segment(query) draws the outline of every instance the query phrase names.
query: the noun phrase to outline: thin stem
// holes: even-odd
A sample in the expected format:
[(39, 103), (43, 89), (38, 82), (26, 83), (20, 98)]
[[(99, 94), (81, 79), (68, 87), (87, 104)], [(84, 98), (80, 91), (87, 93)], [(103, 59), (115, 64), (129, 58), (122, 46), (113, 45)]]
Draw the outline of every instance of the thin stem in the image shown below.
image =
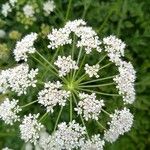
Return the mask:
[(103, 109), (101, 109), (103, 112), (109, 116), (112, 114), (109, 113)]
[(84, 74), (80, 77), (82, 78), (80, 78), (75, 82), (79, 83), (83, 80), (84, 80), (87, 74)]
[(107, 67), (113, 63), (111, 62), (101, 67), (100, 68), (99, 70), (101, 70)]
[[(78, 65), (81, 55), (82, 51), (82, 47), (81, 46), (78, 56), (77, 61), (77, 65)], [(74, 79), (76, 71), (76, 69), (73, 73), (73, 79)]]
[(61, 108), (59, 112), (58, 116), (55, 123), (54, 130), (53, 132), (55, 132), (56, 129), (61, 115), (63, 108), (63, 106), (61, 106)]
[(107, 56), (108, 55), (104, 55), (99, 61), (97, 64), (101, 63)]
[(98, 125), (102, 128), (106, 130), (106, 128), (98, 121), (96, 121)]
[(57, 70), (48, 60), (37, 51), (36, 52), (46, 63), (47, 61), (47, 65), (48, 63), (51, 67), (52, 68), (57, 72)]
[(72, 95), (70, 95), (70, 123), (72, 120)]
[(80, 85), (82, 86), (78, 86), (82, 88), (83, 86), (83, 88), (86, 87), (84, 88), (88, 87), (86, 88), (95, 87), (102, 87), (112, 85), (116, 84), (113, 82), (114, 83), (109, 83), (96, 85), (82, 85), (84, 86)]
[(77, 64), (78, 64), (81, 56), (82, 50), (84, 48), (81, 47), (79, 52), (77, 60)]
[(86, 91), (92, 93), (96, 93), (100, 95), (111, 96), (121, 96), (118, 94), (114, 94), (101, 92), (96, 91), (87, 89), (79, 88), (79, 90)]
[(34, 100), (36, 101), (33, 101), (25, 105), (22, 105), (21, 108), (24, 108), (33, 104), (37, 102), (39, 100)]
[(88, 84), (93, 82), (104, 81), (105, 80), (114, 78), (116, 75), (112, 75), (114, 76), (111, 76), (103, 78), (92, 80), (85, 82), (80, 83), (80, 85)]
[(50, 67), (45, 66), (42, 62), (32, 55), (31, 54), (32, 58), (33, 58), (38, 62), (44, 67), (50, 71), (59, 78), (60, 78), (57, 74), (57, 73), (53, 71)]
[(82, 67), (86, 57), (86, 56), (85, 54), (82, 60), (81, 65), (80, 65), (78, 70), (75, 76), (75, 79), (77, 77)]
[(52, 57), (51, 63), (53, 63), (55, 58), (56, 58), (56, 57), (58, 53), (59, 49), (58, 47), (54, 54), (53, 59)]
[(65, 23), (67, 20), (70, 12), (72, 0), (69, 0), (69, 2), (66, 15), (65, 19)]
[(49, 112), (45, 112), (43, 116), (39, 119), (40, 122), (46, 117)]
[[(81, 114), (79, 115), (82, 123), (86, 130), (86, 134), (88, 139), (89, 139), (89, 135), (87, 129), (83, 118)], [(78, 106), (75, 95), (73, 94), (72, 93), (74, 101), (76, 105), (76, 108)], [(78, 96), (76, 92), (74, 93)]]

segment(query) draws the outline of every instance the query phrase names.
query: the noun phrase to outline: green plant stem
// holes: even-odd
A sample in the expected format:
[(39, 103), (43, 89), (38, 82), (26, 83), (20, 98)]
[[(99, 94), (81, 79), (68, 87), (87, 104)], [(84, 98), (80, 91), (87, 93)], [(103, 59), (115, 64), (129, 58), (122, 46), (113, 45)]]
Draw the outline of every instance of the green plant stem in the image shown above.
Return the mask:
[(121, 95), (117, 94), (114, 94), (101, 92), (96, 91), (87, 89), (79, 88), (79, 90), (86, 91), (92, 93), (96, 93), (100, 95), (111, 96), (116, 96), (116, 97)]
[(84, 74), (80, 77), (82, 78), (80, 78), (75, 82), (79, 83), (83, 80), (85, 79), (86, 75), (87, 74)]
[[(81, 114), (79, 115), (82, 123), (86, 130), (86, 134), (88, 139), (89, 139), (89, 136), (86, 125), (85, 124), (84, 120)], [(72, 96), (73, 94), (73, 98), (77, 108), (77, 106), (78, 106), (75, 95), (74, 94), (73, 92)], [(78, 96), (76, 92), (74, 93)]]
[(72, 105), (72, 95), (70, 95), (70, 123), (72, 120), (72, 112), (73, 114)]
[(111, 62), (99, 68), (99, 70), (101, 70), (111, 65), (113, 63)]
[(61, 108), (59, 112), (58, 116), (56, 120), (53, 132), (55, 132), (56, 129), (61, 115), (63, 108), (63, 106), (61, 106)]
[(97, 64), (100, 64), (107, 56), (108, 55), (104, 55), (99, 61)]
[(57, 74), (57, 73), (53, 71), (50, 67), (45, 66), (41, 61), (32, 55), (31, 54), (32, 58), (33, 58), (44, 67), (50, 71), (59, 78), (60, 78)]
[(69, 16), (70, 11), (71, 7), (72, 0), (69, 0), (69, 2), (66, 15), (65, 19), (65, 23), (66, 22)]
[(108, 83), (96, 85), (82, 85), (84, 86), (80, 85), (82, 86), (79, 85), (79, 87), (84, 88), (97, 87), (102, 87), (112, 85), (116, 84), (114, 82), (112, 83)]
[(45, 112), (43, 116), (39, 119), (40, 122), (47, 116), (49, 112)]
[(98, 125), (102, 128), (106, 130), (106, 128), (98, 121), (96, 121)]
[(103, 109), (101, 109), (102, 111), (110, 117), (111, 114), (106, 111)]
[(114, 76), (111, 76), (103, 78), (92, 80), (85, 82), (80, 83), (80, 85), (83, 85), (95, 82), (102, 81), (109, 79), (111, 79), (115, 77), (117, 75), (112, 75)]
[(59, 51), (59, 49), (58, 47), (54, 54), (53, 59), (52, 57), (51, 63), (53, 63)]
[(58, 71), (57, 70), (46, 58), (37, 51), (36, 52), (46, 63), (50, 65), (51, 69), (52, 67), (57, 73)]
[(24, 108), (33, 104), (37, 102), (39, 100), (34, 100), (36, 101), (33, 101), (25, 105), (22, 105), (21, 108)]

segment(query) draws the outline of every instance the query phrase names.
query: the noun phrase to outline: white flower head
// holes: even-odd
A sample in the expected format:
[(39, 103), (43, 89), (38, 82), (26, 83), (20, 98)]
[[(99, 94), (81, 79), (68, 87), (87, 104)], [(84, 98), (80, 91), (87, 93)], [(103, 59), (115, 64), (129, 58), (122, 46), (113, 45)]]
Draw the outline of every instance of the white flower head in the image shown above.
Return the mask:
[(17, 42), (16, 46), (13, 52), (15, 57), (15, 59), (17, 62), (21, 60), (27, 61), (27, 56), (28, 52), (30, 54), (35, 53), (36, 50), (33, 45), (35, 40), (37, 39), (37, 33), (31, 33), (27, 35), (22, 39), (23, 40)]
[(71, 44), (72, 42), (71, 36), (69, 35), (73, 32), (78, 38), (77, 45), (77, 47), (84, 47), (87, 55), (88, 54), (93, 50), (91, 49), (95, 49), (99, 52), (101, 52), (101, 47), (100, 49), (101, 42), (98, 37), (95, 31), (90, 27), (84, 26), (87, 24), (81, 19), (73, 21), (71, 21), (67, 22), (64, 28), (60, 28), (59, 30), (55, 29), (52, 30), (52, 34), (51, 32), (48, 36), (49, 41), (50, 39), (50, 45), (49, 43), (48, 48), (53, 48), (51, 49), (58, 48), (60, 46), (66, 45), (67, 44)]
[(124, 61), (122, 61), (119, 67), (119, 75), (115, 75), (117, 76), (113, 79), (116, 83), (117, 84), (116, 87), (119, 91), (119, 94), (123, 96), (123, 101), (126, 103), (132, 104), (135, 100), (135, 93), (134, 84), (136, 76), (135, 75), (135, 71), (131, 63), (130, 62), (128, 63)]
[(24, 14), (27, 18), (32, 17), (34, 17), (35, 12), (34, 11), (33, 6), (27, 4), (27, 5), (24, 6), (23, 9)]
[(86, 121), (87, 120), (91, 119), (98, 120), (101, 110), (104, 105), (104, 101), (102, 100), (96, 100), (96, 95), (97, 94), (93, 93), (91, 95), (83, 93), (80, 93), (79, 96), (80, 100), (81, 99), (78, 104), (77, 106), (78, 107), (74, 109), (79, 113), (77, 114), (82, 114)]
[(58, 56), (58, 60), (57, 58), (56, 62), (53, 63), (59, 68), (59, 75), (60, 77), (65, 76), (69, 73), (72, 69), (77, 70), (78, 68), (76, 61), (75, 61), (71, 59), (71, 55), (67, 56), (69, 57), (64, 56), (60, 57), (62, 56)]
[(58, 103), (61, 106), (65, 106), (66, 104), (67, 99), (69, 96), (70, 92), (68, 91), (63, 90), (61, 89), (62, 85), (62, 84), (58, 81), (53, 83), (51, 82), (45, 83), (44, 89), (39, 92), (38, 95), (38, 103), (39, 103), (43, 105), (46, 107), (48, 112), (49, 112), (49, 111), (53, 113), (54, 109), (53, 111), (53, 107), (57, 105)]
[(72, 40), (72, 38), (71, 40), (69, 36), (70, 32), (69, 31), (64, 29), (65, 28), (60, 28), (59, 30), (55, 29), (52, 29), (52, 34), (51, 32), (48, 36), (48, 40), (49, 38), (50, 42), (48, 46), (48, 48), (50, 48), (54, 49), (59, 47), (60, 46), (66, 45), (67, 44), (71, 44)]
[(131, 129), (133, 122), (133, 116), (130, 112), (129, 109), (125, 108), (124, 109), (119, 111), (120, 110), (115, 110), (115, 113), (109, 117), (113, 118), (112, 119), (111, 122), (108, 122), (109, 127), (110, 126), (109, 130), (106, 130), (104, 134), (104, 136), (105, 140), (112, 143), (113, 142), (117, 140), (119, 136), (124, 134), (124, 133), (129, 131)]
[(110, 56), (110, 61), (114, 62), (114, 64), (115, 62), (117, 66), (120, 61), (120, 57), (123, 56), (124, 56), (124, 52), (125, 46), (126, 46), (124, 42), (123, 42), (119, 39), (112, 35), (109, 36), (104, 38), (103, 37), (103, 42), (105, 46), (105, 51), (109, 52), (108, 53), (109, 58)]
[(53, 0), (49, 0), (44, 3), (43, 4), (43, 10), (44, 10), (46, 15), (48, 15), (52, 12), (53, 12), (56, 6), (55, 5), (54, 1)]
[(95, 135), (94, 135), (90, 138), (92, 139), (89, 139), (86, 141), (84, 143), (81, 147), (81, 150), (103, 150), (104, 144), (105, 144), (104, 140), (101, 139), (99, 134)]
[(30, 114), (27, 116), (25, 115), (22, 122), (19, 127), (20, 129), (21, 135), (21, 139), (25, 141), (26, 142), (30, 142), (36, 144), (38, 139), (39, 139), (40, 135), (39, 137), (40, 132), (43, 127), (43, 125), (37, 120), (39, 116), (39, 114)]
[(9, 0), (9, 4), (10, 3), (12, 7), (14, 7), (18, 0)]
[(22, 94), (26, 94), (27, 88), (31, 86), (33, 87), (37, 86), (36, 85), (37, 80), (35, 80), (35, 77), (38, 73), (38, 69), (35, 69), (29, 70), (29, 66), (26, 64), (21, 64), (11, 69), (6, 70), (2, 70), (0, 74), (0, 82), (1, 92), (4, 93), (8, 90), (10, 89), (12, 91), (16, 92), (18, 95), (19, 96)]
[(1, 12), (6, 18), (8, 15), (8, 13), (12, 12), (12, 9), (9, 3), (8, 2), (4, 4), (3, 3)]
[(12, 99), (13, 100), (9, 100), (7, 97), (0, 105), (0, 119), (1, 119), (7, 124), (13, 125), (13, 123), (20, 120), (20, 116), (19, 118), (18, 113), (22, 110), (20, 106), (18, 106), (18, 100)]
[(98, 73), (100, 66), (99, 64), (94, 65), (90, 66), (87, 64), (86, 63), (84, 68), (87, 75), (88, 74), (90, 78), (94, 76), (97, 78), (99, 77)]

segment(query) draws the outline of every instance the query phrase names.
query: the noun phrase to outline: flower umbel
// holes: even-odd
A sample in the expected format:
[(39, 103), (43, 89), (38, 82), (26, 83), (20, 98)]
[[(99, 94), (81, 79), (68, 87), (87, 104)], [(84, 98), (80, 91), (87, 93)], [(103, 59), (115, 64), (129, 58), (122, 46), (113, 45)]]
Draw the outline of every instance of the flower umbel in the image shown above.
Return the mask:
[[(0, 105), (0, 117), (6, 124), (12, 124), (16, 121), (18, 121), (18, 112), (27, 107), (31, 107), (31, 109), (27, 109), (26, 113), (28, 112), (22, 119), (20, 116), (20, 127), (21, 139), (27, 142), (33, 143), (42, 149), (47, 150), (60, 150), (64, 149), (69, 150), (75, 149), (88, 150), (102, 150), (105, 144), (105, 141), (112, 142), (116, 141), (119, 137), (130, 130), (133, 124), (133, 116), (127, 106), (135, 101), (135, 93), (134, 84), (136, 76), (135, 71), (131, 63), (127, 62), (123, 59), (125, 50), (125, 43), (116, 37), (111, 35), (100, 40), (98, 34), (81, 19), (77, 20), (69, 21), (62, 28), (58, 29), (53, 28), (51, 32), (48, 35), (49, 45), (38, 43), (41, 45), (40, 49), (34, 47), (34, 43), (37, 38), (37, 33), (32, 33), (26, 36), (16, 44), (16, 47), (13, 52), (16, 62), (21, 63), (10, 69), (0, 71), (0, 92), (4, 95), (10, 96), (12, 100), (8, 99)], [(48, 1), (44, 4), (44, 8), (48, 15), (53, 9), (47, 6), (53, 1)], [(20, 103), (29, 102), (20, 108), (18, 105), (19, 101), (11, 97), (17, 97), (20, 96), (24, 101)], [(93, 133), (89, 132), (92, 123), (94, 129)], [(30, 111), (32, 110), (39, 113), (31, 115)], [(28, 16), (33, 16), (34, 14), (30, 10)], [(33, 68), (37, 68), (39, 69), (30, 69), (30, 64)], [(45, 106), (40, 108), (38, 105)], [(113, 103), (116, 103), (116, 107)], [(108, 120), (102, 120), (106, 118)], [(37, 102), (34, 106), (33, 104)], [(46, 110), (43, 114), (42, 112)], [(42, 113), (43, 115), (39, 117)]]

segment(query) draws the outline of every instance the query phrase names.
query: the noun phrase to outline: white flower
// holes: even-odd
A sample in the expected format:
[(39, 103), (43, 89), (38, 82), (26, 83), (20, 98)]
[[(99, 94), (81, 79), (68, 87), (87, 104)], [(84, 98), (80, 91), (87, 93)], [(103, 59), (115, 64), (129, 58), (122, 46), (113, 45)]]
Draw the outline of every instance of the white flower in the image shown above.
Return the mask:
[(124, 109), (119, 111), (120, 110), (115, 110), (115, 113), (109, 117), (113, 118), (112, 119), (110, 123), (109, 121), (108, 123), (110, 127), (108, 131), (107, 129), (104, 134), (104, 136), (105, 140), (112, 143), (112, 142), (116, 141), (119, 136), (124, 134), (124, 133), (129, 131), (131, 129), (133, 122), (133, 116), (130, 112), (129, 109), (125, 108)]
[(93, 50), (91, 49), (95, 49), (99, 52), (101, 52), (101, 47), (100, 49), (101, 42), (98, 37), (96, 33), (91, 27), (87, 27), (85, 26), (86, 24), (83, 20), (79, 19), (80, 20), (71, 21), (67, 22), (64, 28), (60, 28), (59, 30), (55, 29), (53, 29), (51, 34), (48, 35), (48, 39), (50, 40), (50, 45), (49, 43), (48, 48), (53, 48), (51, 49), (58, 48), (60, 46), (66, 45), (67, 44), (71, 44), (72, 40), (70, 37), (71, 32), (72, 32), (80, 39), (77, 42), (77, 47), (84, 47), (87, 54), (88, 54)]
[(15, 5), (16, 2), (17, 4), (17, 0), (9, 0), (9, 2), (13, 8)]
[(39, 139), (39, 135), (40, 131), (43, 127), (43, 125), (37, 120), (39, 116), (39, 114), (32, 114), (34, 115), (29, 114), (28, 116), (25, 115), (22, 122), (19, 127), (20, 129), (21, 135), (21, 139), (25, 141), (26, 142), (30, 142), (36, 144), (38, 139)]
[(16, 105), (18, 104), (18, 100), (12, 99), (13, 100), (9, 100), (7, 97), (0, 105), (0, 119), (1, 119), (7, 124), (13, 125), (13, 123), (20, 120), (19, 116), (17, 115), (22, 109), (21, 110), (20, 106)]
[(29, 70), (29, 66), (26, 64), (21, 64), (11, 69), (6, 70), (2, 70), (0, 74), (0, 82), (1, 92), (6, 93), (9, 89), (17, 93), (19, 97), (22, 94), (26, 94), (27, 88), (31, 86), (35, 88), (37, 80), (34, 79), (38, 72), (38, 69), (35, 69)]
[(18, 61), (22, 60), (27, 61), (27, 54), (29, 53), (33, 53), (37, 50), (33, 47), (34, 42), (37, 38), (37, 33), (31, 33), (27, 35), (22, 39), (23, 40), (17, 42), (16, 46), (13, 52), (15, 56), (15, 60)]
[(58, 60), (57, 58), (56, 62), (53, 63), (60, 69), (59, 71), (59, 75), (60, 77), (68, 75), (66, 74), (69, 73), (72, 69), (77, 70), (78, 68), (77, 64), (75, 63), (77, 62), (71, 59), (71, 55), (67, 56), (69, 57), (64, 56), (60, 57), (62, 56), (58, 56)]
[(43, 10), (45, 11), (46, 15), (48, 15), (52, 12), (53, 12), (56, 6), (55, 5), (53, 0), (49, 0), (43, 3)]
[(8, 13), (12, 11), (12, 8), (11, 8), (9, 3), (8, 2), (4, 4), (3, 3), (1, 12), (6, 18), (8, 15)]
[(61, 106), (65, 106), (66, 104), (67, 99), (69, 96), (70, 92), (68, 90), (68, 92), (64, 90), (61, 90), (62, 84), (58, 81), (53, 83), (51, 82), (45, 83), (44, 89), (39, 92), (38, 95), (38, 103), (39, 103), (45, 106), (46, 107), (48, 112), (49, 112), (49, 111), (53, 113), (54, 109), (53, 111), (53, 107), (57, 105), (58, 103)]
[(87, 64), (86, 63), (84, 68), (87, 75), (88, 74), (90, 78), (94, 76), (97, 78), (99, 77), (98, 72), (100, 67), (99, 64), (93, 65), (94, 66), (90, 66)]
[(48, 40), (49, 38), (50, 42), (48, 46), (48, 48), (50, 48), (54, 49), (59, 47), (60, 46), (66, 45), (67, 44), (71, 44), (72, 40), (69, 36), (70, 32), (67, 32), (69, 31), (63, 28), (58, 29), (60, 30), (54, 29), (52, 29), (52, 34), (51, 32), (48, 36)]
[(6, 32), (4, 30), (0, 29), (0, 38), (4, 38), (6, 36)]
[(24, 6), (23, 9), (24, 14), (27, 18), (32, 17), (34, 17), (35, 12), (34, 11), (33, 6), (27, 4), (27, 5)]
[(135, 75), (135, 71), (131, 63), (130, 62), (128, 63), (124, 61), (123, 60), (120, 64), (119, 69), (119, 75), (118, 75), (113, 79), (116, 83), (117, 84), (116, 88), (119, 89), (119, 94), (123, 96), (123, 101), (126, 103), (132, 104), (135, 100), (135, 93), (134, 84), (136, 76)]
[(77, 106), (78, 107), (74, 109), (79, 113), (77, 114), (83, 114), (83, 116), (85, 119), (86, 120), (93, 119), (98, 120), (99, 115), (103, 106), (104, 106), (104, 101), (102, 100), (96, 100), (96, 95), (97, 94), (93, 93), (91, 95), (83, 93), (80, 93), (79, 96), (80, 100), (81, 99), (78, 104)]
[(4, 150), (14, 150), (7, 147), (1, 149)]
[(109, 52), (108, 53), (109, 58), (110, 56), (110, 61), (111, 61), (115, 63), (116, 63), (117, 66), (120, 61), (120, 57), (123, 56), (124, 56), (124, 52), (125, 46), (126, 46), (124, 42), (123, 42), (119, 39), (112, 35), (111, 35), (105, 38), (103, 38), (103, 42), (105, 46), (105, 51)]
[(90, 138), (92, 139), (89, 139), (86, 141), (84, 143), (81, 147), (81, 150), (103, 150), (103, 147), (105, 143), (103, 139), (102, 141), (99, 134), (95, 135), (94, 135)]

